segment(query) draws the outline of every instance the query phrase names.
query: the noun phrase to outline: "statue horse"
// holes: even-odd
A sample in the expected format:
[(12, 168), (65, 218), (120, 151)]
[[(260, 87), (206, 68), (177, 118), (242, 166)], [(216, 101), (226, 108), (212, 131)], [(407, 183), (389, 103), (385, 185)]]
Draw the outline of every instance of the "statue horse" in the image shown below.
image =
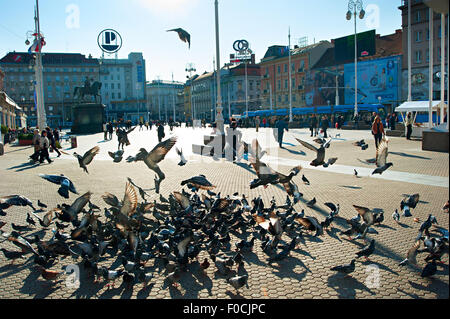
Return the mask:
[(94, 82), (89, 88), (83, 87), (75, 87), (73, 96), (78, 98), (79, 99), (84, 99), (85, 95), (90, 95), (94, 97), (95, 101), (97, 101), (97, 96), (101, 97), (99, 93), (100, 90), (102, 86), (102, 83), (98, 82)]

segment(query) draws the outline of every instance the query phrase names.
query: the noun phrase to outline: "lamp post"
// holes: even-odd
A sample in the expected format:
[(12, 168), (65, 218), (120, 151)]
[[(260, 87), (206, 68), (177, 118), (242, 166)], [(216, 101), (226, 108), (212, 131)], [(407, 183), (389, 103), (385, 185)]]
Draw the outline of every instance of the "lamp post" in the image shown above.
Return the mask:
[(221, 83), (220, 72), (221, 68), (220, 63), (220, 59), (219, 36), (219, 27), (218, 4), (218, 0), (215, 0), (215, 21), (216, 43), (216, 51), (217, 73), (217, 96), (216, 119), (217, 129), (220, 135), (225, 133), (224, 128), (224, 121), (222, 113), (223, 109), (222, 107), (221, 90)]
[(192, 119), (194, 119), (193, 104), (193, 96), (192, 98), (193, 90), (193, 85), (192, 72), (196, 72), (196, 70), (193, 63), (189, 63), (184, 71), (189, 72), (189, 78), (188, 76), (190, 83), (190, 103), (191, 109), (190, 111)]
[(289, 63), (288, 67), (289, 73), (288, 71), (289, 81), (289, 122), (291, 123), (293, 122), (292, 105), (292, 78), (291, 73), (292, 69), (291, 64), (291, 48), (290, 39), (291, 41), (290, 26), (289, 28), (289, 32), (288, 36), (289, 40), (289, 45), (288, 49), (289, 55)]
[(351, 20), (353, 13), (354, 19), (354, 28), (355, 56), (354, 62), (355, 66), (355, 115), (359, 114), (358, 113), (358, 108), (357, 89), (358, 85), (357, 72), (357, 60), (358, 56), (357, 51), (357, 34), (356, 27), (357, 15), (359, 11), (359, 18), (363, 20), (365, 13), (363, 6), (362, 0), (350, 0), (348, 4), (348, 11), (346, 15), (346, 20)]

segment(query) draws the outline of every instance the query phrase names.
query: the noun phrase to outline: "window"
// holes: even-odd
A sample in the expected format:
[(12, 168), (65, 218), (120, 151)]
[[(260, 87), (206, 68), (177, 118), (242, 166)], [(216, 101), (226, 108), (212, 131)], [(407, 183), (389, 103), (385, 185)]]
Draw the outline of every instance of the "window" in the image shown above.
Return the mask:
[(55, 81), (58, 82), (60, 81), (60, 76), (58, 75), (56, 76), (55, 77)]
[(416, 31), (416, 42), (421, 42), (422, 40), (422, 31)]
[(64, 76), (64, 82), (69, 82), (69, 76), (65, 75), (67, 76)]
[(111, 83), (111, 89), (114, 89), (114, 83)]
[(277, 83), (277, 87), (279, 91), (281, 88), (281, 80), (278, 80)]
[(119, 86), (121, 86), (119, 82), (117, 85), (117, 89), (118, 89), (122, 88)]
[(441, 26), (439, 26), (438, 31), (438, 37), (440, 40), (441, 36)]
[(289, 100), (289, 98), (287, 94), (285, 96), (285, 102), (288, 102)]
[(285, 84), (284, 82), (285, 89), (288, 89), (288, 81), (289, 80), (285, 79)]
[(105, 90), (106, 89), (108, 89), (108, 83), (104, 83)]
[(415, 15), (416, 21), (414, 22), (420, 22), (421, 20), (421, 11), (419, 10), (417, 10)]
[(119, 91), (118, 95), (118, 99), (121, 99), (121, 93)]
[(270, 68), (266, 67), (266, 71), (265, 74), (268, 75), (269, 75), (269, 69)]
[(429, 62), (429, 51), (427, 48), (426, 53), (426, 62)]
[(295, 82), (296, 84), (295, 78), (292, 78), (292, 87), (295, 88)]
[(288, 72), (288, 65), (286, 64), (284, 64), (284, 71), (285, 73)]
[(281, 95), (278, 95), (278, 102), (281, 102)]
[(281, 73), (281, 67), (279, 64), (277, 67), (277, 72), (278, 74)]
[(291, 66), (291, 72), (295, 72), (295, 63), (292, 63)]
[(118, 73), (117, 78), (117, 80), (120, 80), (120, 75)]
[(296, 101), (296, 96), (294, 93), (292, 96), (292, 99), (295, 103)]
[(421, 63), (422, 58), (421, 53), (421, 51), (416, 51), (415, 54), (415, 62), (417, 63)]
[(112, 93), (112, 99), (115, 99), (115, 93)]
[(429, 40), (429, 29), (427, 29), (426, 36), (426, 40)]

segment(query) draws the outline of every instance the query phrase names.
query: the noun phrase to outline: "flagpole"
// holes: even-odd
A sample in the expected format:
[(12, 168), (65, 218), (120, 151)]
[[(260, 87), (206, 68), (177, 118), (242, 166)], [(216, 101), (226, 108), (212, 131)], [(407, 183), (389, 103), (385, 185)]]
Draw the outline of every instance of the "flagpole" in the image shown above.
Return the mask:
[(220, 63), (220, 59), (219, 36), (219, 27), (218, 4), (218, 0), (215, 0), (215, 21), (216, 43), (216, 52), (217, 74), (217, 96), (216, 117), (216, 121), (217, 131), (222, 135), (225, 133), (224, 128), (224, 121), (222, 113), (223, 107), (222, 109), (221, 90), (221, 83), (220, 72), (221, 68)]
[(291, 37), (290, 30), (290, 26), (289, 28), (289, 36), (288, 34), (289, 41), (289, 45), (288, 49), (289, 53), (289, 66), (288, 64), (289, 76), (289, 122), (291, 123), (293, 122), (292, 105), (292, 85), (291, 70), (292, 72), (291, 63), (291, 49), (290, 51), (291, 46), (291, 42), (290, 41)]

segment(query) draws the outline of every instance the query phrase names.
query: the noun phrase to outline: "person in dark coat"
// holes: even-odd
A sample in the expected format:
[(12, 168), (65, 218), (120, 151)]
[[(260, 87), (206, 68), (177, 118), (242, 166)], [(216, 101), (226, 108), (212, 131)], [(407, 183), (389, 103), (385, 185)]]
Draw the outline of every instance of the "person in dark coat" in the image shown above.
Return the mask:
[(393, 112), (390, 118), (390, 128), (391, 130), (395, 130), (396, 128), (396, 124), (397, 120), (395, 112), (394, 114)]
[(322, 117), (321, 126), (322, 131), (323, 129), (324, 138), (328, 138), (327, 134), (327, 130), (329, 127), (329, 122), (327, 117), (326, 115)]
[(158, 126), (157, 131), (159, 143), (161, 143), (163, 138), (165, 137), (164, 128), (164, 127), (160, 121), (158, 124)]
[(59, 155), (56, 157), (60, 157), (61, 155), (60, 151), (58, 150), (56, 146), (56, 142), (53, 134), (51, 129), (48, 126), (46, 129), (47, 133), (47, 137), (49, 141), (49, 144), (53, 152), (54, 151)]
[(318, 122), (317, 118), (315, 114), (312, 114), (310, 118), (309, 124), (311, 133), (311, 136), (312, 138), (314, 133), (314, 136), (317, 136), (317, 130)]
[(376, 116), (372, 125), (372, 135), (374, 136), (376, 149), (378, 149), (378, 147), (381, 142), (383, 135), (385, 135), (385, 133), (383, 125), (380, 117), (378, 116)]
[(284, 119), (282, 118), (280, 118), (276, 123), (276, 125), (275, 126), (278, 131), (278, 139), (279, 147), (282, 148), (284, 147), (282, 145), (283, 141), (284, 130), (288, 131), (288, 126)]

